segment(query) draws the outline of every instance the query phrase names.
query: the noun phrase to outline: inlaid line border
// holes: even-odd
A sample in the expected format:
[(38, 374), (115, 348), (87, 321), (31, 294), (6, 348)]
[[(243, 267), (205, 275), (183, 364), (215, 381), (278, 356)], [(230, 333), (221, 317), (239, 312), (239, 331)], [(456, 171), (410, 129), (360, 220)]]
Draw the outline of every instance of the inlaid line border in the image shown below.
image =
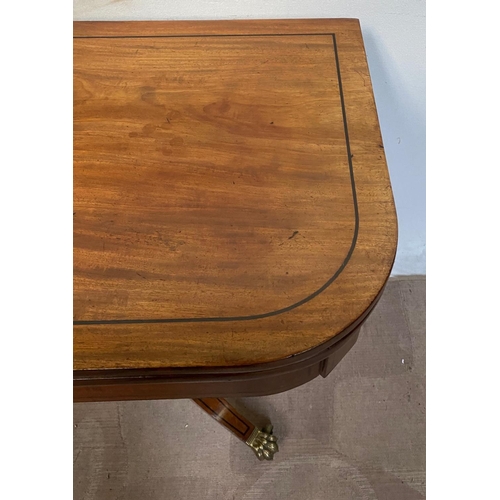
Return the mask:
[(98, 325), (154, 324), (175, 323), (225, 322), (234, 321), (245, 321), (261, 319), (279, 315), (290, 311), (312, 300), (327, 289), (337, 278), (345, 268), (350, 260), (356, 246), (359, 230), (359, 213), (356, 188), (353, 168), (346, 111), (336, 37), (335, 33), (312, 33), (288, 34), (235, 34), (185, 35), (107, 36), (76, 36), (75, 39), (84, 38), (155, 38), (228, 37), (255, 37), (278, 36), (323, 36), (327, 35), (332, 37), (336, 66), (346, 145), (346, 151), (349, 169), (354, 209), (355, 225), (351, 245), (345, 259), (335, 273), (318, 289), (304, 298), (286, 307), (265, 313), (251, 315), (235, 316), (209, 317), (179, 318), (139, 319), (93, 320), (78, 320), (73, 322), (73, 326)]
[(247, 423), (242, 420), (236, 413), (234, 413), (233, 409), (227, 405), (225, 403), (221, 398), (215, 398), (217, 402), (226, 408), (236, 419), (239, 423), (243, 424), (246, 428), (244, 432), (234, 426), (230, 421), (226, 420), (213, 408), (204, 400), (209, 398), (198, 398), (194, 400), (197, 404), (202, 405), (211, 416), (216, 420), (228, 426), (233, 429), (236, 434), (237, 434), (244, 440), (247, 435), (250, 428)]

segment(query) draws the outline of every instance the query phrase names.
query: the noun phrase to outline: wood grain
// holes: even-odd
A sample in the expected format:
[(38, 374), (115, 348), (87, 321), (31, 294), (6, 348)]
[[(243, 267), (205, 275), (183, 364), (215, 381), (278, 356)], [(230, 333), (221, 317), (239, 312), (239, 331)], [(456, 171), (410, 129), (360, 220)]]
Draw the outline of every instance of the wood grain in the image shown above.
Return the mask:
[(327, 343), (346, 330), (369, 310), (388, 278), (395, 254), (397, 235), (395, 210), (360, 29), (357, 20), (317, 20), (309, 21), (175, 22), (127, 23), (74, 23), (74, 365), (76, 370), (199, 369), (258, 366), (287, 360)]
[[(75, 83), (75, 99), (75, 239), (75, 320), (102, 320), (254, 316), (288, 307), (319, 289), (342, 265), (352, 244), (356, 222), (332, 40), (331, 35), (267, 37), (161, 38), (131, 43), (129, 39), (75, 40)], [(136, 58), (140, 61), (140, 72), (132, 72), (121, 85), (109, 85), (119, 80)], [(293, 62), (284, 66), (282, 60)]]
[(296, 356), (289, 360), (261, 365), (252, 365), (251, 370), (244, 367), (193, 368), (112, 370), (96, 371), (75, 371), (73, 397), (75, 402), (165, 399), (260, 396), (280, 393), (302, 385), (320, 375), (326, 377), (354, 345), (358, 337), (360, 325), (355, 330), (346, 335), (338, 335), (333, 339), (334, 343), (328, 347), (321, 346)]

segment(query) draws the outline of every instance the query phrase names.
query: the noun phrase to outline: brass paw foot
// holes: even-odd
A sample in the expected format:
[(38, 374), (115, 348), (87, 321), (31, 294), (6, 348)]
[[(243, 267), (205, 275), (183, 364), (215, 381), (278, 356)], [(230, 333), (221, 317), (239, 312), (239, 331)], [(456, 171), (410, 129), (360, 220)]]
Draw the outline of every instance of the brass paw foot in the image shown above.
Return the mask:
[(253, 449), (259, 460), (273, 460), (274, 454), (278, 451), (277, 438), (272, 433), (273, 429), (272, 425), (268, 425), (261, 431), (251, 422), (238, 412), (229, 402), (222, 398), (212, 398), (193, 399), (193, 401), (239, 439), (244, 442)]
[(272, 433), (273, 429), (273, 425), (268, 425), (260, 432), (256, 427), (246, 442), (246, 444), (252, 448), (259, 460), (273, 460), (274, 454), (279, 451), (277, 443), (277, 438)]

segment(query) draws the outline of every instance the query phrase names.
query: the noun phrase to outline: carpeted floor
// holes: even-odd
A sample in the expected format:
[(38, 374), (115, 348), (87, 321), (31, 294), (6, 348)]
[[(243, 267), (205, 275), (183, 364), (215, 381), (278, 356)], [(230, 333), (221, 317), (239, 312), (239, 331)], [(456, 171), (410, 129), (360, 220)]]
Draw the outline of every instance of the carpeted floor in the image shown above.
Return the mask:
[(74, 404), (74, 500), (205, 500), (276, 499), (297, 500), (356, 499), (413, 500), (425, 498), (425, 279), (421, 277), (391, 279), (381, 300), (362, 330), (357, 344), (327, 379), (318, 378), (305, 385), (282, 394), (258, 398), (247, 398), (234, 402), (246, 408), (247, 417), (253, 414), (269, 416), (274, 425), (281, 449), (273, 462), (259, 462), (250, 449), (229, 434), (190, 400)]

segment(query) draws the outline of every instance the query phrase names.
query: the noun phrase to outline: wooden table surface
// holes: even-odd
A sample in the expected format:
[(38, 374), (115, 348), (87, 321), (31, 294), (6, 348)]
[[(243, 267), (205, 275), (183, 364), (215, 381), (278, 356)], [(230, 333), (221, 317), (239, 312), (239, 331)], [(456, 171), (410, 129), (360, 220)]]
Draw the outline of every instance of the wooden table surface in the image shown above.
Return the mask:
[(253, 372), (285, 364), (333, 343), (366, 317), (387, 281), (394, 260), (397, 238), (396, 214), (359, 23), (352, 19), (330, 20), (183, 22), (75, 22), (74, 26), (74, 364), (76, 380), (83, 385), (97, 379), (179, 373), (195, 378), (202, 373)]

